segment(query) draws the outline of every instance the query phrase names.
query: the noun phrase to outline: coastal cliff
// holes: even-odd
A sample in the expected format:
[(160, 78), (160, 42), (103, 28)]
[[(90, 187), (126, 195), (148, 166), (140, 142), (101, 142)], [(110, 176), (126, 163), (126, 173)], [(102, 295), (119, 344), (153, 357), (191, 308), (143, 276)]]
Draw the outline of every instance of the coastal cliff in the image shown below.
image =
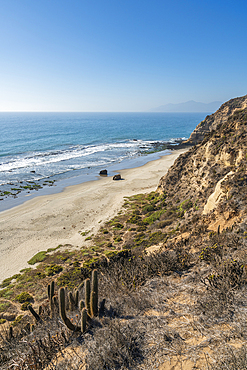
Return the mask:
[(194, 145), (202, 141), (205, 135), (206, 134), (217, 129), (217, 125), (218, 127), (229, 119), (229, 117), (233, 115), (235, 111), (243, 109), (247, 107), (247, 95), (232, 99), (222, 104), (220, 108), (213, 114), (209, 115), (201, 122), (198, 125), (195, 129), (191, 134), (189, 139), (185, 143), (189, 144)]
[(195, 145), (185, 153), (178, 158), (165, 176), (161, 178), (158, 188), (158, 192), (166, 192), (172, 202), (179, 203), (188, 199), (197, 206), (193, 208), (187, 214), (186, 221), (189, 225), (189, 219), (196, 215), (204, 220), (210, 229), (215, 230), (219, 225), (223, 228), (230, 226), (234, 223), (246, 220), (246, 215), (247, 171), (247, 95), (241, 98), (233, 99), (223, 104), (217, 112), (208, 117), (202, 122), (196, 128), (188, 141), (192, 142), (202, 140), (199, 144)]

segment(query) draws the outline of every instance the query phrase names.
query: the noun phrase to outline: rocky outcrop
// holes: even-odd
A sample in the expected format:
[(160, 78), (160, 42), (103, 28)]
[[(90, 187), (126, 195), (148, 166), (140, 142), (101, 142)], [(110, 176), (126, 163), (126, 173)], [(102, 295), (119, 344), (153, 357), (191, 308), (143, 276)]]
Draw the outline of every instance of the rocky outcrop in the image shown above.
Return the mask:
[(217, 126), (219, 126), (226, 122), (230, 116), (232, 116), (235, 112), (237, 110), (245, 109), (247, 106), (247, 95), (233, 99), (232, 99), (225, 103), (213, 114), (209, 115), (201, 122), (198, 125), (192, 133), (187, 141), (183, 142), (192, 145), (197, 144), (202, 141), (205, 135), (210, 132), (217, 129)]
[[(221, 226), (225, 227), (229, 226), (237, 220), (247, 221), (247, 215), (246, 211), (247, 207), (247, 95), (245, 97), (234, 99), (225, 104), (214, 114), (206, 118), (204, 126), (208, 128), (204, 133), (191, 135), (193, 139), (204, 136), (203, 140), (199, 143), (191, 148), (177, 159), (174, 164), (160, 181), (158, 188), (158, 192), (165, 192), (172, 204), (179, 204), (182, 202), (190, 200), (193, 206), (186, 215), (187, 220), (181, 220), (181, 224), (186, 221), (189, 225), (194, 215), (213, 229), (219, 219)], [(237, 108), (245, 106), (244, 110)]]

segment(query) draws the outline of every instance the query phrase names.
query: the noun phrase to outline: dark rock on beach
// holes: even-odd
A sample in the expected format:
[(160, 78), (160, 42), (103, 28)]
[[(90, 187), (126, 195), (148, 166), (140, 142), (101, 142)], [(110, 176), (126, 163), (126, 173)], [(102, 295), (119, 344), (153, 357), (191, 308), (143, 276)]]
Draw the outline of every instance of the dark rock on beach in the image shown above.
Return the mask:
[(98, 173), (101, 175), (106, 176), (107, 174), (107, 170), (105, 169), (103, 170), (102, 170)]
[(119, 174), (117, 174), (113, 176), (113, 180), (121, 180), (121, 175)]

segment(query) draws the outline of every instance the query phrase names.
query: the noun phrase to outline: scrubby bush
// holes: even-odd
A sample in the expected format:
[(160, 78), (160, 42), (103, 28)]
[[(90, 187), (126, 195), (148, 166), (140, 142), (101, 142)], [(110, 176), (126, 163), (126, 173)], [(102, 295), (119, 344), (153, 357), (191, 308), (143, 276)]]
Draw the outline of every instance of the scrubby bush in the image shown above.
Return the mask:
[(16, 296), (15, 300), (19, 302), (19, 303), (32, 302), (33, 302), (33, 297), (27, 292), (24, 292), (20, 293), (20, 294)]

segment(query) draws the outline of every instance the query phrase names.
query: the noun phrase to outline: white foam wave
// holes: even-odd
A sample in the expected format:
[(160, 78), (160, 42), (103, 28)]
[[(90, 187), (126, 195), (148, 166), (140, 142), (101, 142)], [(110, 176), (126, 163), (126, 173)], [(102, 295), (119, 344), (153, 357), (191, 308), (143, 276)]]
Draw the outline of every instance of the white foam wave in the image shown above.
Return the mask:
[(150, 146), (151, 142), (136, 141), (133, 141), (114, 143), (101, 144), (101, 145), (82, 146), (78, 145), (65, 150), (52, 151), (43, 153), (41, 152), (29, 153), (25, 155), (17, 156), (13, 158), (4, 158), (0, 166), (0, 172), (6, 172), (15, 170), (23, 168), (27, 168), (47, 165), (48, 164), (56, 163), (70, 160), (83, 157), (89, 157), (98, 153), (102, 152), (102, 154), (107, 152), (116, 151), (121, 151), (123, 149), (130, 153), (135, 152), (139, 150), (140, 145), (145, 146)]

